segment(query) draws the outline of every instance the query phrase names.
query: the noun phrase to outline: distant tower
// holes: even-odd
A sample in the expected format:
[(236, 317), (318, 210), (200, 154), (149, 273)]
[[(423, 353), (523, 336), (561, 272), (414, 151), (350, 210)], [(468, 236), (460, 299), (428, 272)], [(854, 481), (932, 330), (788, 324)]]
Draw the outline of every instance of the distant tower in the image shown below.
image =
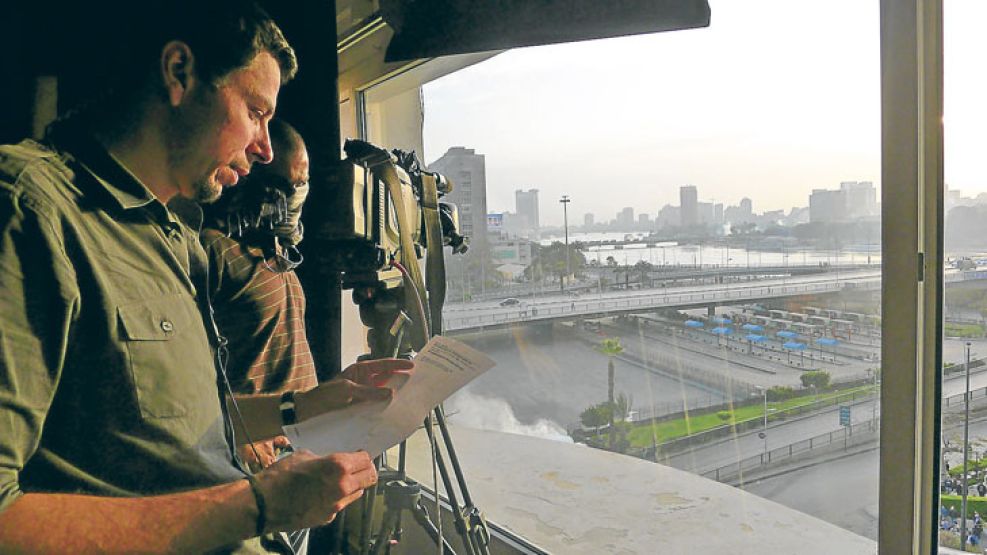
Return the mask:
[(741, 199), (740, 204), (741, 213), (746, 216), (750, 216), (753, 214), (752, 203), (751, 199), (746, 197)]
[(699, 221), (698, 192), (696, 186), (682, 186), (680, 189), (680, 217), (681, 225), (686, 226), (698, 225)]
[(441, 157), (429, 165), (429, 170), (440, 173), (450, 178), (454, 185), (453, 191), (444, 198), (458, 207), (462, 234), (470, 238), (470, 250), (485, 251), (487, 240), (487, 218), (485, 172), (485, 157), (481, 154), (476, 154), (475, 150), (462, 147), (452, 147)]
[(584, 216), (584, 226), (586, 227), (590, 227), (594, 225), (595, 219), (594, 214), (592, 213), (586, 213)]
[(540, 227), (538, 195), (538, 189), (532, 189), (525, 191), (519, 189), (515, 191), (516, 207), (516, 213), (524, 219), (527, 223), (527, 227), (536, 235)]

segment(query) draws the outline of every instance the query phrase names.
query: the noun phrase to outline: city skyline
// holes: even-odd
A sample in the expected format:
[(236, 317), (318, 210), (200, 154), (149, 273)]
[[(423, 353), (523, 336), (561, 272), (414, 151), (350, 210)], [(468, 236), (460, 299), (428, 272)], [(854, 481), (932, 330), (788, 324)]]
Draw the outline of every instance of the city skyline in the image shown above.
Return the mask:
[[(556, 201), (563, 194), (571, 195), (573, 213), (593, 212), (599, 221), (629, 205), (653, 215), (665, 204), (676, 204), (680, 186), (693, 184), (705, 192), (699, 200), (733, 206), (745, 197), (755, 199), (763, 211), (805, 206), (812, 189), (831, 189), (846, 181), (872, 181), (880, 192), (880, 146), (878, 4), (855, 1), (790, 3), (772, 0), (754, 0), (742, 3), (711, 0), (712, 25), (705, 29), (513, 50), (425, 85), (423, 92), (425, 112), (425, 160), (434, 160), (451, 146), (467, 146), (487, 156), (490, 212), (512, 211), (515, 189), (540, 188), (543, 226), (561, 225), (562, 215)], [(946, 5), (946, 183), (970, 197), (987, 190), (987, 179), (979, 168), (980, 154), (985, 148), (979, 131), (987, 126), (987, 112), (982, 103), (986, 80), (974, 72), (987, 42), (972, 25), (987, 16), (987, 2), (954, 0)]]

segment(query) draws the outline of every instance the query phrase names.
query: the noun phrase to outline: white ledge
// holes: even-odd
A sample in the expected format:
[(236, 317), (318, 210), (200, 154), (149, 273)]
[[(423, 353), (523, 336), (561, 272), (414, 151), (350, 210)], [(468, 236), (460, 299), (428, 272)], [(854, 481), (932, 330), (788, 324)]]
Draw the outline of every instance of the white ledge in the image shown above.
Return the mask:
[[(519, 435), (449, 426), (475, 504), (493, 521), (552, 553), (579, 554), (787, 554), (876, 554), (876, 542), (819, 519), (724, 484), (666, 466), (582, 446)], [(408, 465), (409, 475), (431, 488), (432, 471), (424, 432), (420, 430), (409, 441)], [(396, 450), (388, 455), (396, 462)]]

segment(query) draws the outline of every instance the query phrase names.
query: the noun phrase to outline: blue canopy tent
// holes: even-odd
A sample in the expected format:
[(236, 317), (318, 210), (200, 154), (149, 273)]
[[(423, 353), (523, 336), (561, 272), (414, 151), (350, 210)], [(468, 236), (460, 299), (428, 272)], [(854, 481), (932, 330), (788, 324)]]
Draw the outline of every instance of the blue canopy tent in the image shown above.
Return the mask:
[(784, 330), (776, 332), (776, 336), (787, 339), (793, 339), (798, 337), (798, 334), (791, 331)]
[[(815, 341), (817, 345), (835, 347), (839, 342), (836, 338), (820, 338)], [(834, 348), (831, 353), (833, 357), (833, 361), (836, 362), (836, 354)], [(822, 352), (822, 348), (820, 346), (820, 357)]]
[[(802, 343), (794, 341), (785, 342), (782, 346), (788, 353), (788, 362), (791, 363), (791, 351), (800, 351), (800, 366), (804, 364), (804, 352), (807, 347), (806, 343)], [(783, 332), (779, 332), (778, 336), (779, 335)]]
[(721, 345), (721, 337), (726, 336), (732, 334), (733, 329), (726, 327), (719, 326), (721, 327), (716, 327), (711, 329), (710, 332), (717, 335), (717, 346)]
[(718, 324), (729, 324), (733, 321), (729, 318), (721, 316), (714, 316), (716, 317), (711, 318), (711, 322)]
[(751, 333), (751, 334), (746, 335), (746, 338), (749, 343), (749, 354), (753, 354), (753, 343), (764, 343), (767, 339), (765, 336)]
[(701, 328), (705, 326), (702, 322), (695, 320), (687, 320), (683, 323), (686, 327), (697, 328)]
[(758, 332), (763, 331), (763, 327), (759, 325), (751, 323), (746, 323), (741, 326), (742, 329), (747, 331), (754, 332)]

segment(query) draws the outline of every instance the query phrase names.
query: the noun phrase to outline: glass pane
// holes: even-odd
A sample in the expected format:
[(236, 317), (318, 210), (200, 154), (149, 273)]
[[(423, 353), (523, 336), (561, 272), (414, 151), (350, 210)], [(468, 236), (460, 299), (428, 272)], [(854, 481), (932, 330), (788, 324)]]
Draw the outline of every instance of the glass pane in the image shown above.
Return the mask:
[(987, 240), (982, 232), (987, 212), (987, 183), (982, 164), (986, 143), (982, 134), (987, 126), (987, 110), (983, 103), (983, 92), (987, 86), (982, 69), (982, 53), (987, 51), (987, 40), (974, 21), (987, 16), (987, 4), (970, 0), (949, 0), (944, 3), (944, 59), (945, 115), (944, 126), (945, 228), (944, 237), (946, 262), (944, 312), (942, 431), (940, 485), (941, 503), (939, 516), (941, 545), (981, 553), (983, 530), (980, 517), (987, 509), (987, 428), (983, 421), (987, 380), (983, 365), (987, 350), (985, 338), (987, 305)]
[[(879, 17), (878, 2), (710, 1), (714, 23), (706, 29), (508, 51), (421, 85), (422, 155), (429, 168), (450, 178), (456, 188), (443, 199), (457, 205), (461, 231), (471, 239), (467, 254), (446, 254), (448, 277), (445, 332), (494, 358), (498, 365), (451, 398), (445, 406), (475, 501), (490, 519), (554, 553), (679, 552), (770, 553), (875, 553), (877, 548), (880, 349), (881, 327)], [(381, 115), (420, 105), (369, 90), (367, 109)], [(388, 137), (389, 118), (368, 119), (368, 137)], [(430, 482), (431, 466), (421, 466), (421, 480)]]

